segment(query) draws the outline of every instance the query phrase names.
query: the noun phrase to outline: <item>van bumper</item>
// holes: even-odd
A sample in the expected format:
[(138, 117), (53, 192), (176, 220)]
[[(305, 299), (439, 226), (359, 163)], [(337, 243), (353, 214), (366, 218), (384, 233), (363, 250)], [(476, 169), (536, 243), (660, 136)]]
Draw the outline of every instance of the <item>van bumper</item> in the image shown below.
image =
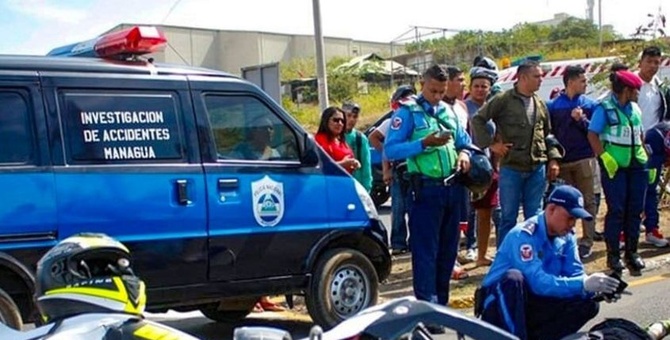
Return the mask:
[(377, 263), (376, 267), (377, 269), (379, 280), (382, 281), (386, 279), (390, 273), (392, 265), (390, 247), (390, 231), (380, 219), (370, 219), (370, 228), (366, 229), (366, 233), (378, 244), (380, 251), (377, 256), (378, 257), (372, 261)]

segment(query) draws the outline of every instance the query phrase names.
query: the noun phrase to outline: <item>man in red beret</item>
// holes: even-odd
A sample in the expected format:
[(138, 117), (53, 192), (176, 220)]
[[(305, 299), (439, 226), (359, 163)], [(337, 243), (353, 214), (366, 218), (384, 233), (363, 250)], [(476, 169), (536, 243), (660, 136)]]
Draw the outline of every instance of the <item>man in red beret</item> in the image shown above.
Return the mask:
[(602, 183), (608, 209), (605, 218), (605, 238), (607, 249), (607, 263), (609, 268), (620, 273), (624, 268), (624, 264), (621, 260), (619, 245), (619, 234), (623, 231), (625, 243), (625, 261), (632, 275), (638, 273), (646, 266), (637, 251), (640, 225), (647, 185), (652, 179), (646, 167), (648, 156), (643, 144), (644, 136), (641, 111), (636, 102), (643, 82), (638, 75), (626, 70), (621, 70), (610, 73), (612, 91), (595, 109), (588, 130), (588, 140), (600, 164)]

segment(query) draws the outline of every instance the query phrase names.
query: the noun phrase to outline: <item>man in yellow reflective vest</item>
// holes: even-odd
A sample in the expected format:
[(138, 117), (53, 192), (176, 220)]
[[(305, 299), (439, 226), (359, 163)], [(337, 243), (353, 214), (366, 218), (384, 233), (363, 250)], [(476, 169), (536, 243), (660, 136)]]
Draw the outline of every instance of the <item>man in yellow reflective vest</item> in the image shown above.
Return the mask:
[(589, 127), (588, 140), (600, 162), (602, 185), (606, 197), (607, 209), (605, 220), (605, 235), (607, 250), (607, 263), (609, 268), (615, 271), (622, 271), (625, 265), (621, 260), (619, 246), (619, 234), (623, 231), (625, 242), (625, 256), (626, 264), (632, 273), (638, 272), (646, 266), (637, 251), (640, 225), (646, 189), (650, 179), (656, 177), (646, 169), (648, 157), (643, 142), (644, 138), (641, 111), (636, 102), (643, 82), (638, 75), (626, 70), (620, 70), (609, 75), (612, 86), (612, 94), (603, 99), (594, 111)]

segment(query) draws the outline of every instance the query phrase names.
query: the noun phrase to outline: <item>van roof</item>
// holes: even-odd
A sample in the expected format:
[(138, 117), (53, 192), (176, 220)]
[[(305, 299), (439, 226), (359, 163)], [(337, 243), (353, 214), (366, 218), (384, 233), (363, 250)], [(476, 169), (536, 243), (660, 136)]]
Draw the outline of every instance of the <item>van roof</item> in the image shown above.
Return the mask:
[(202, 68), (188, 66), (157, 63), (151, 63), (145, 60), (131, 61), (122, 61), (110, 59), (94, 58), (29, 56), (19, 55), (0, 55), (0, 70), (48, 71), (70, 72), (140, 74), (187, 75), (193, 75), (238, 78), (237, 76), (225, 72)]

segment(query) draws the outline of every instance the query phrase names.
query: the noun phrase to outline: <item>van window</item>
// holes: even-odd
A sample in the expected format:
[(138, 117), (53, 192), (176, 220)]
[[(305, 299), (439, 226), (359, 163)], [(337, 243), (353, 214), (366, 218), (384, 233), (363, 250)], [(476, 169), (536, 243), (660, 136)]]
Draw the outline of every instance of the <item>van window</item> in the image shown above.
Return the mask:
[(101, 93), (71, 91), (60, 94), (61, 118), (65, 125), (64, 131), (69, 161), (76, 163), (97, 164), (153, 163), (182, 161), (186, 158), (183, 146), (179, 112), (175, 95), (168, 93), (154, 93), (150, 94), (109, 92)]
[(0, 91), (0, 165), (19, 164), (27, 164), (33, 157), (33, 142), (32, 133), (27, 100), (20, 92), (8, 91)]
[(208, 95), (205, 100), (209, 120), (219, 160), (270, 161), (298, 161), (297, 138), (294, 131), (268, 107), (258, 99), (250, 96), (230, 96)]

